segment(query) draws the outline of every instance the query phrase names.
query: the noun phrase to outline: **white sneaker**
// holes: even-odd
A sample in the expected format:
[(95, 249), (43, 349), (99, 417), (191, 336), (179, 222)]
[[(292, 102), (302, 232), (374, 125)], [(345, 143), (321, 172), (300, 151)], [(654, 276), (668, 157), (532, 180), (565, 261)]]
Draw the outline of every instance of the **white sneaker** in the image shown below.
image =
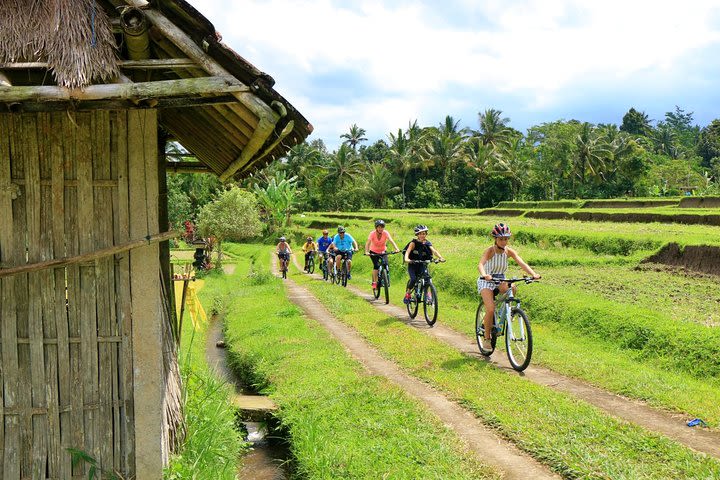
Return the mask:
[(493, 347), (490, 339), (483, 338), (481, 342), (484, 350), (491, 350)]

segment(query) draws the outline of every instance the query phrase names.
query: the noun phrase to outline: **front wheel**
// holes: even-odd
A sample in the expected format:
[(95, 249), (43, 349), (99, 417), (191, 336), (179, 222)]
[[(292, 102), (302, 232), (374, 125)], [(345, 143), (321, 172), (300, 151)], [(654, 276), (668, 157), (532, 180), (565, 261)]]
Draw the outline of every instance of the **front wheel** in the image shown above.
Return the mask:
[[(379, 279), (381, 283), (378, 287), (378, 291), (381, 286), (384, 290), (385, 298), (385, 303), (389, 305), (389, 281), (388, 274), (387, 270), (383, 269), (380, 271), (380, 275)], [(379, 297), (379, 291), (378, 294)]]
[(283, 260), (281, 270), (282, 268), (282, 278), (285, 279), (287, 278), (287, 261)]
[(424, 288), (423, 297), (424, 315), (428, 325), (433, 326), (437, 320), (438, 308), (438, 300), (435, 285), (431, 283)]
[(347, 286), (348, 274), (347, 263), (343, 262), (342, 266), (341, 275), (342, 286), (345, 287)]
[(482, 341), (484, 337), (484, 328), (485, 306), (483, 301), (481, 300), (476, 312), (475, 326), (476, 340), (480, 353), (485, 356), (490, 356), (494, 352), (496, 344), (497, 336), (494, 328), (492, 329), (491, 336), (491, 348), (487, 349), (483, 348)]
[(375, 282), (375, 287), (372, 289), (374, 298), (377, 299), (380, 297), (381, 290), (383, 285), (382, 276), (382, 271), (378, 276), (377, 282)]
[(307, 270), (309, 274), (313, 274), (314, 273), (315, 263), (313, 257), (310, 257), (308, 263), (308, 270)]
[(325, 260), (321, 260), (320, 268), (321, 268), (323, 280), (327, 281), (329, 276), (328, 270), (327, 263)]
[(511, 312), (511, 317), (507, 323), (505, 337), (506, 335), (506, 347), (508, 358), (513, 368), (517, 371), (522, 371), (527, 368), (531, 360), (533, 343), (530, 323), (524, 311), (519, 308), (513, 308)]
[(407, 310), (410, 318), (413, 319), (416, 317), (418, 310), (419, 305), (418, 302), (418, 295), (416, 295), (416, 287), (410, 293), (409, 303), (406, 304)]

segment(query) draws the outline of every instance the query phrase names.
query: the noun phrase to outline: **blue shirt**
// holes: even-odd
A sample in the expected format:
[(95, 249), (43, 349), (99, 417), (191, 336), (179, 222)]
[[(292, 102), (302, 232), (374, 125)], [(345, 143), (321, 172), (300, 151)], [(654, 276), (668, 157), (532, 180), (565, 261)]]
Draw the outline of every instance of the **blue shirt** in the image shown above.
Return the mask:
[(353, 245), (354, 241), (353, 237), (350, 234), (346, 233), (344, 235), (344, 239), (340, 239), (340, 234), (336, 234), (333, 238), (333, 242), (338, 250), (343, 251), (349, 251), (353, 249)]
[(318, 248), (320, 252), (325, 252), (330, 244), (332, 243), (333, 239), (333, 237), (328, 236), (327, 238), (320, 236), (317, 240)]

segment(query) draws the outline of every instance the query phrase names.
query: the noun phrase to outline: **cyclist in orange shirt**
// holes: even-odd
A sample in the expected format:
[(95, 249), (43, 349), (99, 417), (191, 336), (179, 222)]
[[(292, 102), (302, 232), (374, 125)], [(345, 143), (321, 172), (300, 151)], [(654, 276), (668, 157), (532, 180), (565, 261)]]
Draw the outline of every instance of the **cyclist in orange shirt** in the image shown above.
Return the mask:
[(365, 255), (371, 253), (376, 254), (371, 257), (373, 263), (372, 280), (372, 288), (377, 289), (378, 274), (380, 263), (383, 260), (387, 261), (386, 258), (377, 255), (383, 255), (386, 251), (386, 244), (389, 240), (395, 249), (395, 253), (399, 253), (399, 248), (387, 230), (385, 230), (385, 222), (382, 220), (375, 220), (375, 229), (371, 232), (365, 245)]

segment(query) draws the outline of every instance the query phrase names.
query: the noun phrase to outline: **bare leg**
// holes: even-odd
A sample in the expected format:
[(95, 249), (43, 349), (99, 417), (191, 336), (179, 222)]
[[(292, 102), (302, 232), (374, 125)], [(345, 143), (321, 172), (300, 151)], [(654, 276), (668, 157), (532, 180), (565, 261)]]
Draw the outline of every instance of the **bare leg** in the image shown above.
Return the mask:
[(495, 308), (493, 290), (487, 289), (481, 289), (481, 295), (485, 308), (485, 316), (483, 321), (484, 329), (484, 335), (485, 339), (491, 339), (491, 330), (493, 326), (493, 316)]

